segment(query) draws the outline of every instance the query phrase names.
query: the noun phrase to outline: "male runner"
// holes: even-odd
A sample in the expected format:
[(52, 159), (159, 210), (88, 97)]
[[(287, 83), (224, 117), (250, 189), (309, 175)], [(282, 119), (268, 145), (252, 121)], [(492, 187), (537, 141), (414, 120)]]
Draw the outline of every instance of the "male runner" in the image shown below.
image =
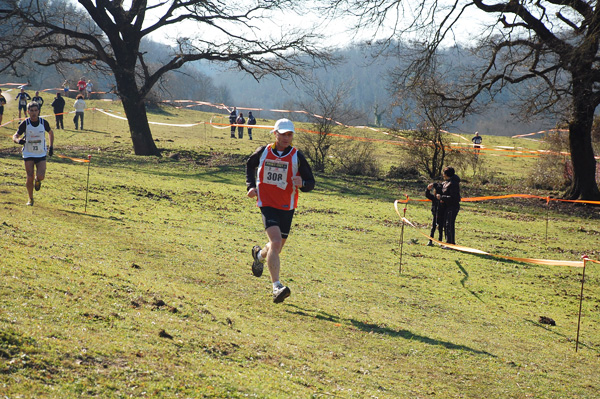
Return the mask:
[(43, 98), (40, 96), (39, 91), (36, 91), (35, 96), (31, 99), (32, 101), (37, 103), (39, 107), (40, 113), (44, 102)]
[[(33, 190), (39, 191), (41, 185), (41, 181), (45, 178), (46, 166), (46, 156), (53, 156), (53, 150), (54, 134), (48, 122), (44, 119), (39, 117), (39, 108), (38, 104), (34, 102), (30, 102), (27, 106), (27, 110), (29, 117), (20, 124), (17, 131), (13, 136), (13, 141), (17, 144), (23, 145), (22, 154), (24, 160), (27, 177), (26, 183), (29, 199), (26, 205), (33, 206), (34, 202), (33, 195)], [(47, 149), (45, 134), (48, 131), (49, 146)], [(21, 134), (25, 137), (20, 138)]]
[(15, 99), (18, 103), (19, 119), (21, 119), (22, 111), (26, 113), (28, 101), (32, 99), (31, 98), (29, 94), (25, 92), (24, 88), (21, 87), (20, 92), (16, 95)]
[(291, 293), (290, 289), (280, 282), (280, 259), (279, 255), (289, 235), (293, 217), (298, 198), (298, 189), (304, 192), (309, 192), (314, 188), (315, 182), (311, 168), (303, 154), (298, 150), (291, 146), (295, 130), (292, 122), (287, 119), (280, 119), (276, 123), (273, 131), (275, 142), (266, 146), (259, 147), (248, 159), (246, 167), (246, 173), (247, 197), (252, 198), (257, 198), (257, 206), (260, 207), (267, 236), (269, 241), (262, 249), (257, 245), (252, 248), (253, 259), (252, 268), (253, 276), (260, 277), (263, 271), (263, 264), (266, 260), (273, 285), (273, 302), (278, 303), (283, 302)]

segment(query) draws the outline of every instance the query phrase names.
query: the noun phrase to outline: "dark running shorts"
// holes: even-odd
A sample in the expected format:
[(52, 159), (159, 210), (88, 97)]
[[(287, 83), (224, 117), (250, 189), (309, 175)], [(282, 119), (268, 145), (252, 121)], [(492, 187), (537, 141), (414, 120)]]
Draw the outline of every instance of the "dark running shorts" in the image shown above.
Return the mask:
[(263, 222), (266, 229), (273, 226), (278, 226), (280, 229), (282, 238), (286, 240), (289, 235), (293, 217), (294, 213), (294, 210), (282, 210), (270, 207), (260, 207), (263, 218)]
[(4, 106), (0, 105), (0, 115), (3, 115), (4, 111)]
[(25, 163), (26, 162), (28, 161), (32, 161), (36, 164), (42, 161), (44, 161), (46, 160), (46, 156), (42, 157), (32, 157), (24, 158)]
[(19, 104), (18, 107), (19, 110), (23, 109), (21, 110), (27, 111), (27, 106), (26, 104), (24, 105)]

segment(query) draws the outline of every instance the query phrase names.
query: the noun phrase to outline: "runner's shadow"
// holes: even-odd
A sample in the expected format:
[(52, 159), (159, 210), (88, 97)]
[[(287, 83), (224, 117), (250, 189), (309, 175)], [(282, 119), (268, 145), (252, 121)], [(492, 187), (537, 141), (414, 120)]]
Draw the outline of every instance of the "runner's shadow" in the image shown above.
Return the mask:
[(414, 333), (408, 330), (398, 329), (398, 330), (386, 327), (382, 327), (376, 324), (362, 322), (354, 319), (346, 319), (335, 316), (322, 311), (313, 311), (294, 305), (287, 305), (297, 309), (296, 311), (286, 310), (286, 312), (293, 314), (336, 323), (350, 325), (355, 328), (368, 333), (379, 334), (389, 336), (395, 338), (402, 338), (407, 340), (416, 341), (431, 345), (441, 346), (447, 349), (468, 351), (476, 354), (489, 356), (495, 358), (497, 356), (485, 351), (476, 350), (467, 346), (455, 344), (450, 342), (438, 340)]

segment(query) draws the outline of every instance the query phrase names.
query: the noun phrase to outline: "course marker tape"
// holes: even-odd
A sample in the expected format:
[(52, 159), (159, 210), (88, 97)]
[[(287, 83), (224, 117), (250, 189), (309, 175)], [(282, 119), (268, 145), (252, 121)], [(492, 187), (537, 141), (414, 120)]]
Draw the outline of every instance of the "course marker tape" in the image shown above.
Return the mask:
[(554, 260), (529, 258), (513, 257), (495, 254), (473, 248), (453, 244), (443, 243), (419, 231), (417, 226), (401, 215), (397, 205), (403, 201), (397, 200), (394, 203), (394, 207), (403, 222), (415, 228), (420, 234), (437, 243), (455, 250), (463, 252), (496, 257), (519, 262), (543, 265), (556, 266), (563, 266), (583, 268), (584, 266), (584, 261), (576, 261)]
[[(580, 203), (592, 204), (596, 205), (600, 205), (600, 201), (578, 200), (570, 200), (554, 198), (540, 196), (527, 194), (506, 194), (508, 195), (490, 196), (474, 197), (466, 198), (462, 198), (460, 202), (476, 202), (480, 201), (500, 199), (515, 198), (527, 198), (540, 199), (544, 200), (548, 202), (553, 201), (561, 202)], [(401, 203), (406, 203), (407, 201), (426, 202), (430, 202), (430, 199), (407, 199), (403, 200), (396, 200)]]

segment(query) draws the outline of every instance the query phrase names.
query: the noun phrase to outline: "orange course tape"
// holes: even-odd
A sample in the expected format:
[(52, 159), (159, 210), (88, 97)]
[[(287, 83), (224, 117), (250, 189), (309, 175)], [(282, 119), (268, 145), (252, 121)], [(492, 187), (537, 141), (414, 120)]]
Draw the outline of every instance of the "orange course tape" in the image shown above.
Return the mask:
[[(443, 243), (419, 231), (420, 234), (437, 243), (458, 251), (469, 253), (491, 256), (505, 259), (520, 262), (534, 264), (554, 266), (583, 267), (584, 265), (583, 261), (573, 261), (557, 260), (539, 259), (529, 258), (513, 257), (502, 255), (494, 254), (477, 249), (453, 244)], [(403, 222), (417, 229), (417, 226), (401, 215), (397, 204), (402, 201), (396, 200), (394, 203), (395, 210)]]
[[(506, 194), (508, 195), (490, 196), (462, 198), (460, 202), (476, 202), (480, 201), (500, 199), (515, 198), (526, 198), (541, 199), (547, 202), (554, 201), (576, 203), (584, 203), (591, 204), (600, 205), (600, 201), (578, 200), (569, 200), (553, 198), (527, 194)], [(401, 203), (406, 203), (407, 201), (426, 202), (430, 202), (430, 199), (407, 199), (403, 200), (396, 200)]]
[(57, 154), (56, 156), (60, 158), (67, 159), (74, 161), (75, 162), (88, 163), (91, 161), (88, 159), (83, 159), (70, 157), (62, 155)]

